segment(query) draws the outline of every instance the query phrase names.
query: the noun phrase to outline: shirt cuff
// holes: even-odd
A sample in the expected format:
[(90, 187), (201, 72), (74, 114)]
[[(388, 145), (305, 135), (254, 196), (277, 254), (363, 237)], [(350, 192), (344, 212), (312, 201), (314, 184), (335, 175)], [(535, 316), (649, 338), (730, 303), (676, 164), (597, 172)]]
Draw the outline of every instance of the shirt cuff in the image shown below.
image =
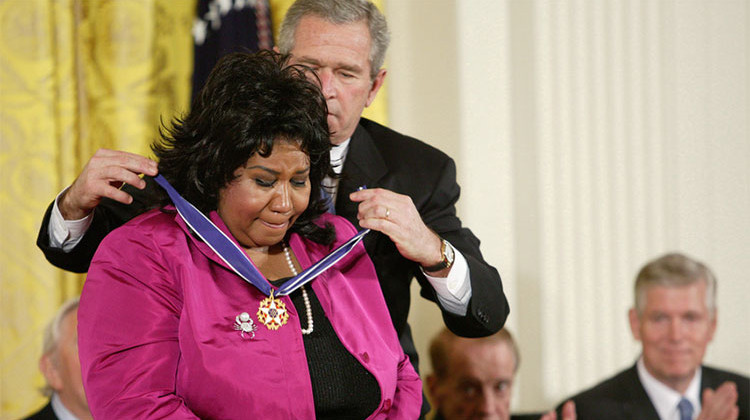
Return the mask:
[(64, 220), (58, 206), (58, 201), (60, 197), (67, 189), (66, 187), (55, 199), (51, 213), (48, 229), (48, 233), (50, 240), (49, 247), (61, 249), (64, 252), (70, 252), (81, 240), (92, 223), (93, 217), (93, 212), (81, 219), (75, 220)]
[(469, 303), (472, 293), (468, 264), (464, 256), (454, 248), (454, 262), (447, 277), (433, 277), (423, 271), (422, 272), (435, 290), (440, 304), (450, 313), (460, 316), (465, 316), (467, 312)]

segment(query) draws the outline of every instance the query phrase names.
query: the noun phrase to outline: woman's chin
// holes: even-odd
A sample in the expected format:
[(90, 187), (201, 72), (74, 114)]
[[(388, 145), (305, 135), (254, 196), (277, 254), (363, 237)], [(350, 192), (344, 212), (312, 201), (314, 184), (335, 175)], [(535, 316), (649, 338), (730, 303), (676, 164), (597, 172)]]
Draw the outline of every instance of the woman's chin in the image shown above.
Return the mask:
[[(278, 244), (282, 242), (286, 234), (286, 230), (282, 230), (284, 231), (276, 232), (272, 235), (266, 235), (262, 237), (251, 238), (248, 242), (252, 244), (251, 248), (252, 247), (270, 247)], [(242, 245), (247, 246), (246, 243)]]

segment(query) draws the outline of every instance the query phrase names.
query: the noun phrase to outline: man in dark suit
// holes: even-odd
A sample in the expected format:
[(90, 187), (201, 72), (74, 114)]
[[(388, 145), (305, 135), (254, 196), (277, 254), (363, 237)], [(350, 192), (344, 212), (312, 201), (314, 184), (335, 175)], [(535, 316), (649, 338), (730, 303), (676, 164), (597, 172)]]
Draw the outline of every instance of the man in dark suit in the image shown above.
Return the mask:
[[(433, 420), (469, 420), (474, 419), (497, 420), (553, 420), (557, 418), (555, 411), (544, 413), (535, 413), (510, 415), (510, 406), (515, 375), (520, 363), (519, 350), (510, 332), (505, 328), (490, 336), (479, 338), (461, 338), (444, 328), (431, 340), (429, 352), (434, 372), (426, 377), (426, 384), (436, 414)], [(575, 406), (568, 402), (561, 415), (561, 420), (575, 420)]]
[(47, 326), (44, 334), (42, 355), (39, 362), (39, 367), (45, 378), (46, 385), (43, 391), (46, 396), (50, 397), (49, 403), (37, 412), (29, 416), (25, 420), (75, 420), (92, 419), (83, 388), (77, 346), (77, 325), (78, 297), (64, 303), (53, 319)]
[[(441, 310), (445, 324), (458, 335), (470, 337), (487, 336), (501, 329), (509, 311), (498, 272), (484, 260), (479, 248), (479, 241), (456, 217), (455, 204), (460, 194), (454, 160), (435, 148), (360, 117), (363, 109), (371, 104), (383, 83), (386, 73), (382, 66), (389, 39), (385, 18), (369, 0), (298, 0), (288, 11), (282, 26), (279, 45), (281, 52), (292, 54), (292, 62), (308, 65), (316, 71), (328, 106), (332, 148), (331, 161), (340, 178), (326, 180), (335, 200), (335, 212), (359, 227), (374, 230), (364, 238), (366, 248), (373, 261), (402, 346), (417, 368), (418, 361), (407, 320), (410, 302), (410, 282), (415, 277), (421, 286), (421, 295), (437, 303)], [(147, 183), (136, 174), (156, 175), (156, 163), (139, 156), (122, 152), (99, 150), (70, 188), (63, 192), (48, 210), (37, 243), (51, 262), (61, 268), (84, 273), (101, 237), (149, 206)], [(122, 182), (137, 187), (121, 190), (117, 188)]]
[(705, 366), (702, 362), (707, 346), (712, 339), (716, 326), (716, 280), (709, 268), (700, 262), (680, 254), (668, 254), (650, 262), (641, 269), (635, 282), (635, 307), (629, 311), (630, 326), (634, 337), (642, 343), (642, 354), (636, 364), (588, 390), (573, 397), (579, 419), (623, 419), (668, 420), (699, 419), (703, 420), (748, 419), (750, 414), (750, 378), (741, 375)]

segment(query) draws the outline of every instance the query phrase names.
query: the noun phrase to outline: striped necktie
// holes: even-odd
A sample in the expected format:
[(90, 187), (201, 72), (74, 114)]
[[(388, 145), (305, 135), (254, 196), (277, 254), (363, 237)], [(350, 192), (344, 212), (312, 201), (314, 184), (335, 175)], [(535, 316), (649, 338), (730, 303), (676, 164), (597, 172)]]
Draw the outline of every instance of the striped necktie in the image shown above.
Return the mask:
[(336, 214), (335, 208), (335, 204), (333, 196), (327, 191), (328, 187), (324, 186), (321, 189), (321, 195), (325, 201), (327, 205), (327, 212), (331, 214)]

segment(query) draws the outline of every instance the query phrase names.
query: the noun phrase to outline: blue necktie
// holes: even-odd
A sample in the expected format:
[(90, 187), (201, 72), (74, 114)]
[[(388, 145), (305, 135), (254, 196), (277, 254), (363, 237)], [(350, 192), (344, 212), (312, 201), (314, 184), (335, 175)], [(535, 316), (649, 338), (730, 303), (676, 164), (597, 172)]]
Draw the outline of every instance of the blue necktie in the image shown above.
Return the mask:
[(335, 202), (333, 201), (333, 197), (330, 192), (329, 194), (328, 188), (333, 188), (331, 187), (327, 187), (323, 184), (321, 187), (321, 197), (325, 200), (327, 207), (327, 212), (331, 214), (336, 214), (335, 209)]
[(693, 411), (693, 407), (689, 400), (683, 397), (678, 404), (678, 408), (680, 415), (680, 420), (692, 420)]

